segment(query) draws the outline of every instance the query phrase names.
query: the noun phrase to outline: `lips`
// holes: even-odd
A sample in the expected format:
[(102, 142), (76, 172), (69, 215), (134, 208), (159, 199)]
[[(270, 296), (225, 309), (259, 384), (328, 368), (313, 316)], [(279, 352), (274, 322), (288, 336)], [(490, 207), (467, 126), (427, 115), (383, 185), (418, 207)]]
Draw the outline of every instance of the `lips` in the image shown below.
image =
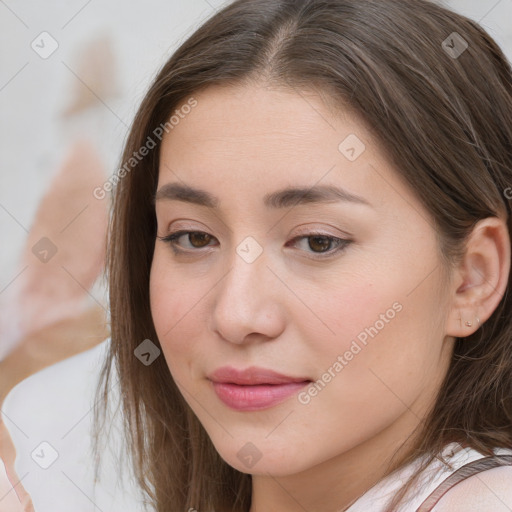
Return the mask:
[(218, 369), (209, 376), (210, 380), (221, 383), (229, 383), (241, 385), (249, 385), (271, 384), (275, 385), (302, 382), (311, 380), (306, 377), (292, 377), (278, 373), (268, 369), (256, 367), (251, 367), (242, 370), (238, 370), (232, 367), (227, 366)]
[(282, 402), (311, 382), (307, 377), (292, 377), (263, 368), (251, 367), (241, 370), (226, 366), (218, 369), (208, 376), (218, 397), (223, 403), (233, 409), (243, 411), (254, 411), (268, 408)]

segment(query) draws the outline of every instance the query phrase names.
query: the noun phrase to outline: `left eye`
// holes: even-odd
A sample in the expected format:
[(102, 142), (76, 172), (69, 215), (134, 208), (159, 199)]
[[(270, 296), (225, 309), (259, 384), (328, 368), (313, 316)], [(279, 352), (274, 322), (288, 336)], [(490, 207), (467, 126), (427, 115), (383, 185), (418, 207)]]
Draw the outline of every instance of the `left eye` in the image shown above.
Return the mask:
[[(208, 246), (215, 237), (204, 232), (198, 231), (189, 231), (181, 230), (170, 234), (165, 237), (156, 237), (169, 244), (175, 253), (198, 252), (193, 249), (200, 249)], [(316, 233), (309, 234), (296, 237), (291, 241), (293, 245), (297, 245), (297, 241), (306, 242), (308, 249), (303, 249), (314, 254), (324, 254), (331, 255), (345, 249), (351, 242), (351, 240), (343, 239), (337, 237)], [(188, 245), (184, 246), (177, 242), (182, 238), (188, 241)]]
[(309, 234), (309, 235), (297, 237), (291, 242), (300, 241), (306, 242), (307, 247), (312, 250), (311, 252), (318, 254), (331, 254), (345, 248), (351, 241), (331, 236), (319, 234)]

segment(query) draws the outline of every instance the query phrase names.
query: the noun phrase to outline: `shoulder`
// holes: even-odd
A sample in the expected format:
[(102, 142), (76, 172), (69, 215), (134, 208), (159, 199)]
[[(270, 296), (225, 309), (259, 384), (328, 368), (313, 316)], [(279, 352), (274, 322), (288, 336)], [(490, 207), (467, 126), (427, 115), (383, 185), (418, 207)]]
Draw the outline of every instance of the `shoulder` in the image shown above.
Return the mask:
[(432, 512), (508, 512), (512, 511), (512, 466), (501, 466), (476, 474), (457, 484), (444, 495), (438, 503), (432, 510)]

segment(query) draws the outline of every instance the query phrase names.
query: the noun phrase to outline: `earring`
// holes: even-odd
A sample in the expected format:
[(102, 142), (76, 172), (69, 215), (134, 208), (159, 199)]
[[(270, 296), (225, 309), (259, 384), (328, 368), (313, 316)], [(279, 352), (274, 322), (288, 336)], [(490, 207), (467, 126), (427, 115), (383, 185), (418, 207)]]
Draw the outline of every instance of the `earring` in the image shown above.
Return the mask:
[[(472, 321), (466, 321), (465, 324), (468, 327), (472, 327), (473, 324)], [(479, 317), (476, 317), (476, 321), (478, 325), (480, 325), (480, 321)]]

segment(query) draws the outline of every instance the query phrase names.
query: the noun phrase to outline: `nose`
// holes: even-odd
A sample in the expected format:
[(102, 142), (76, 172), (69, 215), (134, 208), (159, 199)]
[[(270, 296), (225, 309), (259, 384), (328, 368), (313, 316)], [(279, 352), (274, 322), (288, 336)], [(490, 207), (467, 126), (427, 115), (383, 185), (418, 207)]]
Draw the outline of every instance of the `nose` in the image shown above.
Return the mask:
[(225, 340), (234, 344), (266, 341), (277, 338), (284, 329), (285, 318), (284, 311), (283, 294), (285, 289), (277, 277), (267, 266), (267, 260), (264, 252), (253, 262), (247, 262), (235, 252), (230, 261), (230, 268), (225, 276), (214, 289), (216, 293), (213, 303), (212, 320), (212, 329)]

